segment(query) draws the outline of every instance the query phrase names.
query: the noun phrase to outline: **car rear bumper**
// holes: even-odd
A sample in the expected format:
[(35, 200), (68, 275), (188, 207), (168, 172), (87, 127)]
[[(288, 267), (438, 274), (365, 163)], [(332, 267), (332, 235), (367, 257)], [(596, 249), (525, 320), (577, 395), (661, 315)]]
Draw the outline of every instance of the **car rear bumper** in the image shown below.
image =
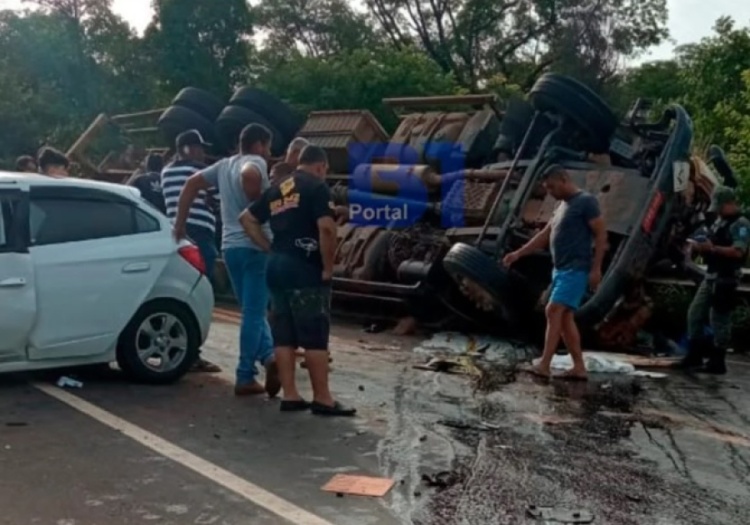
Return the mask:
[(209, 281), (205, 276), (201, 276), (191, 291), (188, 301), (190, 306), (193, 311), (198, 322), (201, 334), (201, 344), (205, 343), (209, 333), (212, 320), (215, 299), (214, 298), (213, 287)]

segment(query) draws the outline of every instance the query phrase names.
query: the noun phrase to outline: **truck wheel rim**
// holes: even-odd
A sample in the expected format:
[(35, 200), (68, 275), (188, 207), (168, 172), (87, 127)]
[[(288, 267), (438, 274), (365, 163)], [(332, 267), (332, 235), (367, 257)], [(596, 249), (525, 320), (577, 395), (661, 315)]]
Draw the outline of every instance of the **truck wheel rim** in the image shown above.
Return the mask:
[(172, 314), (161, 313), (151, 315), (144, 320), (139, 327), (136, 336), (136, 349), (142, 364), (152, 371), (159, 373), (169, 372), (177, 368), (185, 359), (188, 351), (188, 339), (187, 330), (183, 322)]

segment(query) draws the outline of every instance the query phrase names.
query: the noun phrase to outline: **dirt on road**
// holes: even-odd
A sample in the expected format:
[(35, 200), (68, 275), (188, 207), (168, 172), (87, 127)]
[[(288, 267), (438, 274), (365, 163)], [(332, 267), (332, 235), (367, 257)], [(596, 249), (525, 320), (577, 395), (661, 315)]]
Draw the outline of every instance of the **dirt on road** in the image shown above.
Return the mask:
[[(663, 379), (595, 377), (587, 384), (539, 384), (526, 374), (507, 372), (478, 382), (470, 377), (413, 369), (426, 358), (411, 351), (423, 338), (366, 333), (360, 326), (338, 325), (332, 339), (332, 383), (341, 400), (360, 409), (354, 420), (323, 421), (308, 414), (281, 414), (275, 401), (233, 398), (231, 391), (237, 352), (237, 314), (219, 312), (203, 354), (225, 368), (219, 376), (193, 375), (173, 387), (157, 388), (129, 385), (117, 377), (84, 379), (84, 388), (71, 394), (281, 498), (285, 502), (335, 525), (439, 524), (466, 525), (543, 523), (528, 515), (529, 505), (593, 513), (595, 524), (618, 525), (746, 524), (750, 493), (750, 406), (744, 401), (750, 388), (750, 362), (734, 356), (726, 379), (673, 376)], [(0, 378), (0, 506), (6, 510), (0, 524), (111, 525), (145, 522), (187, 524), (291, 523), (258, 501), (242, 497), (57, 402), (32, 385), (40, 378)], [(392, 477), (397, 485), (383, 500), (334, 496), (319, 489), (337, 472)], [(304, 369), (298, 378), (309, 396)]]

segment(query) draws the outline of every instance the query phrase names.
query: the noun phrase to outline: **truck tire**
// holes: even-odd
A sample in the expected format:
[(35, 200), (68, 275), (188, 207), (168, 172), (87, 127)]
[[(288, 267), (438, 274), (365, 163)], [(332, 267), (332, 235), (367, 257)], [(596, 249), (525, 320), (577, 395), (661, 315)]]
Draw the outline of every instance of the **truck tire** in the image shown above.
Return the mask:
[(230, 101), (231, 105), (243, 107), (259, 114), (266, 118), (284, 137), (287, 142), (290, 142), (296, 135), (303, 123), (290, 107), (272, 94), (260, 89), (251, 87), (243, 87), (236, 91)]
[(463, 243), (457, 243), (451, 248), (442, 261), (443, 266), (449, 275), (460, 285), (464, 279), (469, 279), (491, 297), (494, 303), (495, 311), (509, 323), (513, 323), (518, 317), (516, 313), (510, 306), (510, 300), (513, 296), (514, 287), (507, 271), (500, 267), (497, 262), (476, 247)]
[(529, 98), (533, 107), (538, 111), (554, 113), (565, 117), (585, 132), (589, 140), (590, 148), (592, 153), (603, 153), (609, 150), (610, 143), (618, 124), (617, 118), (608, 105), (595, 93), (585, 85), (567, 76), (551, 73), (547, 73), (540, 77), (529, 92)]
[(214, 145), (216, 144), (216, 137), (215, 128), (212, 122), (193, 110), (180, 106), (172, 106), (165, 110), (162, 114), (158, 121), (157, 126), (168, 144), (173, 147), (177, 136), (182, 133), (188, 130), (194, 129), (198, 130), (206, 141)]
[(188, 87), (181, 90), (173, 100), (172, 105), (186, 108), (194, 111), (210, 121), (214, 121), (221, 112), (225, 104), (217, 97), (211, 93), (194, 87)]
[(248, 125), (253, 123), (261, 125), (267, 128), (272, 134), (272, 142), (271, 149), (274, 157), (283, 156), (289, 141), (278, 130), (274, 125), (261, 115), (253, 111), (240, 106), (228, 105), (221, 113), (216, 121), (216, 130), (223, 144), (227, 147), (231, 149), (236, 147), (242, 130)]
[(184, 306), (176, 302), (164, 300), (147, 303), (138, 310), (120, 336), (116, 353), (117, 363), (126, 376), (134, 382), (158, 385), (172, 383), (180, 379), (188, 372), (199, 356), (200, 336), (196, 321), (190, 311)]

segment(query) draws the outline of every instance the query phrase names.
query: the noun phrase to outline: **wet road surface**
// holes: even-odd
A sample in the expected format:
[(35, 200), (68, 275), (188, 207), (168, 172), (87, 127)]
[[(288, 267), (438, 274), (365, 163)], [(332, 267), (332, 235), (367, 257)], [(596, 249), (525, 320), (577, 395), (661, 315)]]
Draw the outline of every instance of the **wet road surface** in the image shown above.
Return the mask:
[[(424, 359), (409, 351), (420, 339), (367, 334), (357, 327), (337, 327), (332, 343), (334, 391), (361, 411), (354, 420), (322, 420), (307, 414), (280, 414), (276, 401), (234, 398), (231, 392), (237, 344), (236, 315), (219, 313), (204, 355), (224, 367), (222, 375), (193, 375), (171, 387), (145, 387), (125, 383), (118, 377), (83, 377), (84, 389), (65, 391), (63, 400), (43, 392), (57, 389), (39, 378), (0, 377), (0, 524), (109, 525), (149, 523), (182, 524), (314, 523), (347, 524), (501, 524), (538, 523), (525, 516), (528, 505), (567, 507), (590, 510), (600, 524), (746, 524), (750, 502), (750, 362), (734, 356), (729, 377), (720, 379), (673, 376), (665, 380), (627, 380), (598, 377), (586, 384), (539, 384), (524, 374), (498, 374), (503, 380), (474, 385), (468, 377), (413, 370), (412, 365)], [(340, 497), (319, 490), (336, 472), (391, 477), (397, 481), (393, 491), (383, 499)], [(307, 386), (304, 371), (300, 370), (300, 385)]]

